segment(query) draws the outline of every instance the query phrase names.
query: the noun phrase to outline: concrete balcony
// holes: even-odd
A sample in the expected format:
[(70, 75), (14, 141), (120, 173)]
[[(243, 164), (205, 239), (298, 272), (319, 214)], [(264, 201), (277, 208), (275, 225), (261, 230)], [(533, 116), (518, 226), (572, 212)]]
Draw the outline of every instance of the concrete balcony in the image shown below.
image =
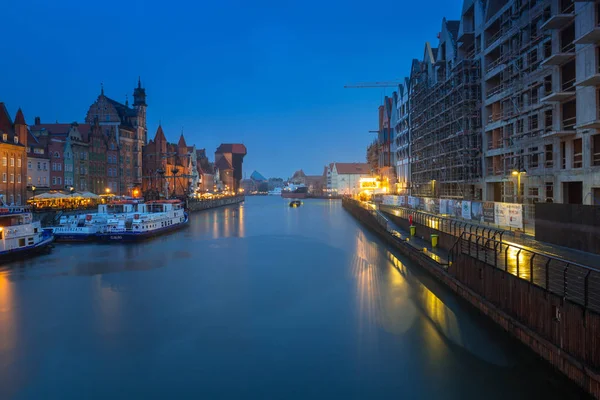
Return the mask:
[(579, 124), (574, 127), (577, 129), (600, 129), (600, 118), (597, 118), (597, 119)]
[(599, 41), (600, 41), (600, 26), (596, 26), (586, 33), (575, 39), (574, 42), (576, 44), (593, 44)]
[(559, 66), (564, 64), (571, 60), (575, 57), (575, 47), (574, 43), (570, 43), (562, 47), (560, 51), (556, 53), (552, 53), (551, 55), (541, 62), (541, 66), (550, 66), (557, 65)]
[(575, 83), (575, 86), (584, 86), (582, 87), (589, 86), (594, 87), (600, 85), (600, 72), (591, 75)]
[(548, 93), (543, 97), (539, 101), (547, 103), (550, 102), (561, 102), (575, 96), (576, 92), (576, 88), (574, 84), (574, 79), (569, 81), (565, 82), (558, 88), (553, 88), (552, 92)]
[(576, 128), (576, 116), (572, 117), (566, 118), (562, 121), (560, 130), (553, 130), (551, 127), (545, 130), (543, 134), (542, 133), (542, 138), (561, 137), (566, 137), (575, 135), (577, 133)]
[(554, 15), (544, 23), (541, 27), (541, 29), (546, 30), (560, 29), (565, 27), (574, 20), (575, 16), (573, 7), (569, 9), (572, 11), (566, 10), (558, 14)]

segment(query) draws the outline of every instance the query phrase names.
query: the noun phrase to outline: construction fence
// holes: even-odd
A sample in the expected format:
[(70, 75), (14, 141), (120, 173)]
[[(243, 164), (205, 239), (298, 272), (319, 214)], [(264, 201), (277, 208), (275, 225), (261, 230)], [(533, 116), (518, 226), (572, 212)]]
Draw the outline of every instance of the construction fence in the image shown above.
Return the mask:
[(416, 197), (412, 196), (392, 195), (383, 195), (381, 200), (382, 204), (392, 206), (402, 207), (433, 214), (462, 219), (482, 224), (493, 225), (503, 229), (513, 229), (524, 230), (524, 211), (523, 204), (494, 202), (484, 202), (461, 200)]

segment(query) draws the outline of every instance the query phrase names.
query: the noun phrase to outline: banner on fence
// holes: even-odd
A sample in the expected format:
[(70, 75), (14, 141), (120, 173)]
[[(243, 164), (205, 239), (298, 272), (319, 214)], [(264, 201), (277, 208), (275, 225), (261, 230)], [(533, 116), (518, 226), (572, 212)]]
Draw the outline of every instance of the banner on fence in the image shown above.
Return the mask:
[(516, 228), (523, 229), (523, 208), (521, 204), (506, 204), (508, 211), (509, 222), (509, 226)]
[(483, 203), (481, 202), (471, 202), (471, 220), (478, 222), (484, 222), (483, 209)]
[(471, 219), (471, 202), (469, 201), (464, 201), (463, 199), (462, 204), (462, 217), (465, 219)]
[(418, 197), (408, 196), (408, 206), (413, 209), (416, 209), (418, 205)]
[(440, 212), (440, 208), (439, 199), (435, 198), (425, 198), (425, 211), (429, 212), (430, 213), (438, 214)]
[(482, 207), (483, 209), (483, 218), (484, 222), (491, 223), (495, 223), (495, 209), (494, 202), (484, 202)]
[(440, 199), (439, 202), (439, 208), (440, 214), (449, 214), (448, 205), (448, 200), (446, 199)]

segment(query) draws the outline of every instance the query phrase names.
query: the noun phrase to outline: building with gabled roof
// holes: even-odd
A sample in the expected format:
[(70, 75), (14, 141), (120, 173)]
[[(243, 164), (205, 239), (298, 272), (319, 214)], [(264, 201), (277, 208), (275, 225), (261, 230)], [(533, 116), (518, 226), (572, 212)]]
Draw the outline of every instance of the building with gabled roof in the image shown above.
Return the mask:
[(3, 197), (5, 202), (12, 204), (24, 204), (26, 200), (26, 182), (27, 170), (26, 165), (27, 155), (26, 151), (28, 140), (28, 129), (21, 108), (17, 111), (14, 123), (4, 103), (0, 102), (0, 193)]
[(118, 147), (119, 154), (117, 172), (118, 184), (117, 193), (131, 195), (136, 188), (142, 188), (142, 148), (146, 145), (147, 141), (146, 108), (147, 109), (145, 88), (142, 87), (141, 80), (138, 78), (138, 84), (133, 93), (134, 102), (130, 108), (127, 97), (123, 104), (105, 95), (103, 85), (99, 95), (95, 102), (90, 106), (86, 116), (86, 122), (91, 125), (96, 118), (107, 137), (112, 133), (114, 133)]
[(360, 179), (372, 176), (371, 175), (371, 165), (367, 163), (340, 163), (334, 162), (325, 167), (326, 169), (326, 190), (333, 195), (357, 195), (360, 191)]

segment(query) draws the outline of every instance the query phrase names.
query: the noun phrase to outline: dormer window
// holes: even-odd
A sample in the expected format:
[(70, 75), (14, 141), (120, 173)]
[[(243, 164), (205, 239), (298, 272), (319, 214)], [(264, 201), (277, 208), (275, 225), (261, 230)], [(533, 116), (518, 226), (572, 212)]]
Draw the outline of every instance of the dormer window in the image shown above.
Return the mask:
[(19, 143), (18, 136), (15, 136), (14, 139), (14, 143), (17, 144)]
[(5, 143), (8, 139), (8, 134), (4, 133), (2, 136), (4, 142), (5, 140)]

